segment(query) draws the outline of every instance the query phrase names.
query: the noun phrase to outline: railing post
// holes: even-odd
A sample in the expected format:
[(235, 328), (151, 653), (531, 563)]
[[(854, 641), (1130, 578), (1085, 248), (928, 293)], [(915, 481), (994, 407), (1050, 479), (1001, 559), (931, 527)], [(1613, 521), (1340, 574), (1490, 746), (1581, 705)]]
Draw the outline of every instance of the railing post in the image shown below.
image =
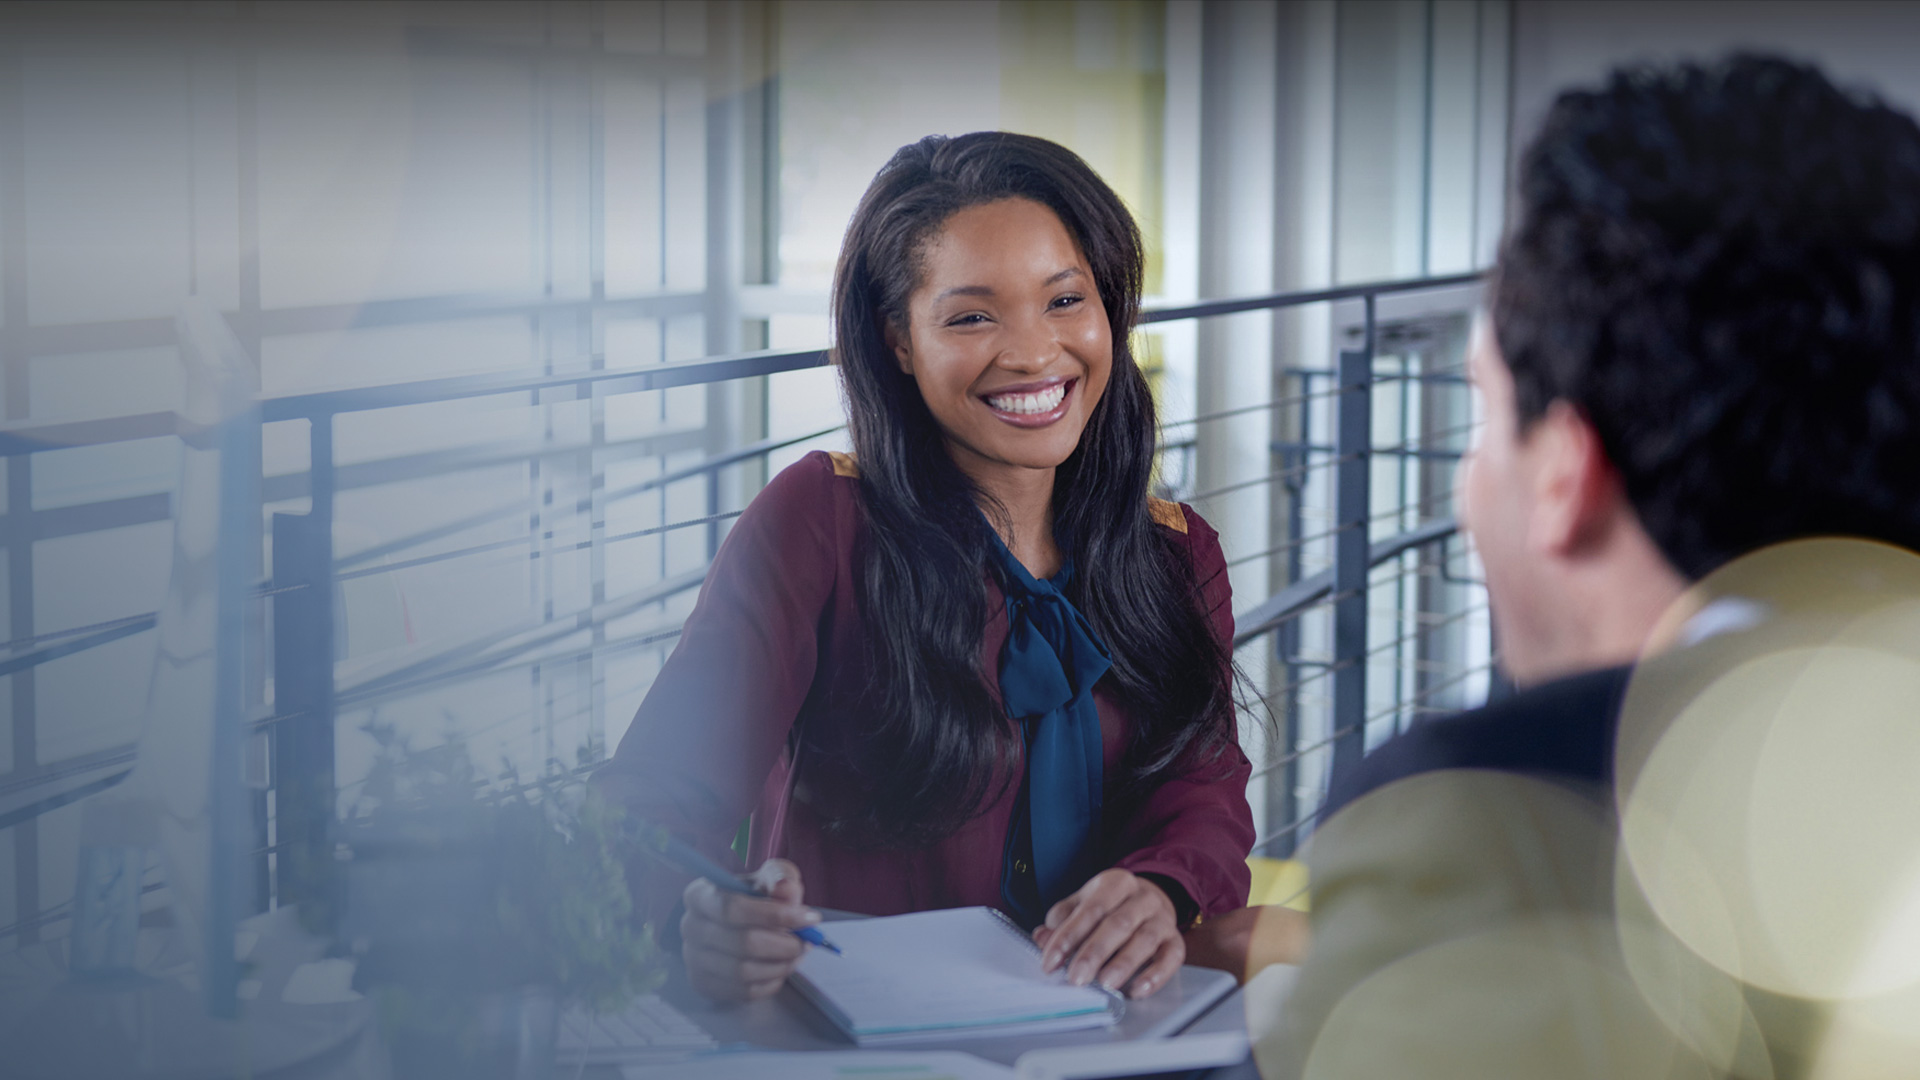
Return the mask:
[(334, 710), (333, 511), (334, 479), (331, 413), (312, 417), (310, 473), (311, 509), (307, 514), (276, 513), (273, 518), (273, 549), (275, 716), (282, 718), (274, 727), (273, 779), (276, 792), (276, 842), (279, 903), (302, 903), (310, 926), (325, 927), (336, 913), (331, 829), (335, 794)]
[(242, 861), (248, 809), (241, 776), (248, 715), (255, 705), (253, 670), (260, 639), (255, 591), (258, 575), (261, 457), (261, 425), (258, 405), (250, 401), (238, 414), (221, 420), (215, 434), (219, 465), (215, 588), (216, 622), (214, 680), (215, 694), (209, 790), (210, 868), (203, 995), (210, 1017), (237, 1018), (239, 967), (230, 946), (243, 901)]
[[(1301, 811), (1299, 795), (1300, 762), (1297, 756), (1303, 735), (1299, 683), (1301, 676), (1301, 630), (1297, 617), (1280, 623), (1274, 634), (1275, 656), (1281, 665), (1284, 691), (1281, 702), (1283, 736), (1277, 752), (1288, 759), (1279, 771), (1277, 794), (1270, 785), (1267, 800), (1268, 829), (1274, 831), (1285, 829), (1266, 853), (1279, 858), (1292, 858), (1303, 836), (1297, 824)], [(1314, 373), (1304, 371), (1298, 375), (1299, 399), (1292, 437), (1279, 446), (1282, 484), (1286, 494), (1286, 536), (1295, 540), (1287, 547), (1285, 584), (1290, 587), (1302, 579), (1304, 571), (1302, 545), (1297, 540), (1305, 534), (1304, 500), (1311, 457), (1312, 412)]]
[(1371, 393), (1375, 321), (1373, 296), (1365, 297), (1365, 337), (1362, 349), (1340, 351), (1337, 371), (1335, 524), (1337, 531), (1333, 548), (1334, 631), (1333, 636), (1333, 781), (1349, 775), (1365, 751), (1367, 623), (1371, 449)]

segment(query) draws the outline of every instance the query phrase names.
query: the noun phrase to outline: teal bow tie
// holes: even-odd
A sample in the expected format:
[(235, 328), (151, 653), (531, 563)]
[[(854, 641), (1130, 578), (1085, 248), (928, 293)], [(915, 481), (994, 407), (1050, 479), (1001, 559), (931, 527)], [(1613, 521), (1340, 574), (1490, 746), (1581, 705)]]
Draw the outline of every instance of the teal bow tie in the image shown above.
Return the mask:
[[(1075, 572), (1070, 558), (1050, 580), (1036, 580), (993, 533), (992, 556), (1005, 586), (1009, 632), (998, 662), (1002, 703), (1009, 717), (1022, 721), (1027, 747), (1025, 776), (1008, 839), (1002, 885), (1003, 896), (1028, 925), (1037, 925), (1050, 907), (1079, 888), (1095, 872), (1103, 793), (1103, 744), (1099, 717), (1092, 695), (1093, 687), (1112, 665), (1109, 652), (1082, 615), (1063, 593)], [(1031, 880), (1021, 868), (1030, 850)]]

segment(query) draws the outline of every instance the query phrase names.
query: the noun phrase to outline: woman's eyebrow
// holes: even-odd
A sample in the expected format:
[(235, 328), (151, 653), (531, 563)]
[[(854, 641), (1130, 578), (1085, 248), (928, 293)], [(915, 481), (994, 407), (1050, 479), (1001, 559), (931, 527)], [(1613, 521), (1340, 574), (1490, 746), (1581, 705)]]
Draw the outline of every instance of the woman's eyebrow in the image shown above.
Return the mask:
[[(995, 291), (991, 286), (976, 284), (952, 287), (941, 292), (934, 299), (934, 304), (955, 296), (979, 296), (990, 297), (995, 295)], [(1068, 267), (1055, 273), (1042, 282), (1042, 288), (1050, 286), (1075, 276), (1083, 276), (1083, 271), (1077, 267)]]
[(977, 284), (952, 287), (943, 291), (934, 298), (935, 303), (939, 302), (954, 296), (981, 296), (990, 297), (996, 294), (990, 286)]

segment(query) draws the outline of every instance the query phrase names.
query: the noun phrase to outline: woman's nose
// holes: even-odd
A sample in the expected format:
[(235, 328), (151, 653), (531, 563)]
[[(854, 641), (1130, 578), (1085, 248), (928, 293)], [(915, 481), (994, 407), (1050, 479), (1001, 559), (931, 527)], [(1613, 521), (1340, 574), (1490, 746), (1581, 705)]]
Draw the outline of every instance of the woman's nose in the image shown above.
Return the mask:
[(1040, 371), (1051, 365), (1061, 352), (1058, 336), (1045, 320), (1031, 320), (1024, 323), (1010, 326), (1011, 333), (996, 361), (999, 366), (1018, 371)]

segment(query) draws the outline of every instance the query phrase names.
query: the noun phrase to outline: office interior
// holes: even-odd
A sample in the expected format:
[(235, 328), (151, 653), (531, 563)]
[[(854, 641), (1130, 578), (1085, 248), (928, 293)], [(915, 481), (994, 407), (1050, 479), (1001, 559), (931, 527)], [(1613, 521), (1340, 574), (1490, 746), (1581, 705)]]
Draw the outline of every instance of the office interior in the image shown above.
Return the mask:
[[(0, 683), (0, 1028), (64, 980), (102, 851), (123, 851), (144, 941), (169, 929), (206, 1016), (244, 1015), (260, 968), (224, 948), (225, 937), (279, 911), (352, 957), (352, 824), (377, 812), (394, 773), (452, 746), (492, 791), (562, 788), (612, 752), (674, 641), (729, 524), (769, 479), (810, 451), (849, 448), (827, 338), (827, 291), (844, 226), (866, 183), (896, 147), (928, 134), (1003, 128), (1053, 138), (1084, 156), (1133, 209), (1148, 244), (1147, 317), (1136, 334), (1163, 425), (1154, 494), (1190, 504), (1219, 531), (1231, 572), (1255, 823), (1254, 901), (1305, 907), (1310, 895), (1297, 855), (1332, 775), (1420, 718), (1473, 706), (1504, 689), (1478, 564), (1454, 517), (1453, 474), (1478, 418), (1462, 363), (1506, 215), (1512, 164), (1553, 95), (1627, 60), (1780, 50), (1920, 110), (1920, 3), (1545, 0), (787, 0), (378, 3), (153, 1), (9, 4), (0, 13), (0, 536), (7, 640)], [(169, 809), (157, 827), (98, 811), (135, 792)]]

